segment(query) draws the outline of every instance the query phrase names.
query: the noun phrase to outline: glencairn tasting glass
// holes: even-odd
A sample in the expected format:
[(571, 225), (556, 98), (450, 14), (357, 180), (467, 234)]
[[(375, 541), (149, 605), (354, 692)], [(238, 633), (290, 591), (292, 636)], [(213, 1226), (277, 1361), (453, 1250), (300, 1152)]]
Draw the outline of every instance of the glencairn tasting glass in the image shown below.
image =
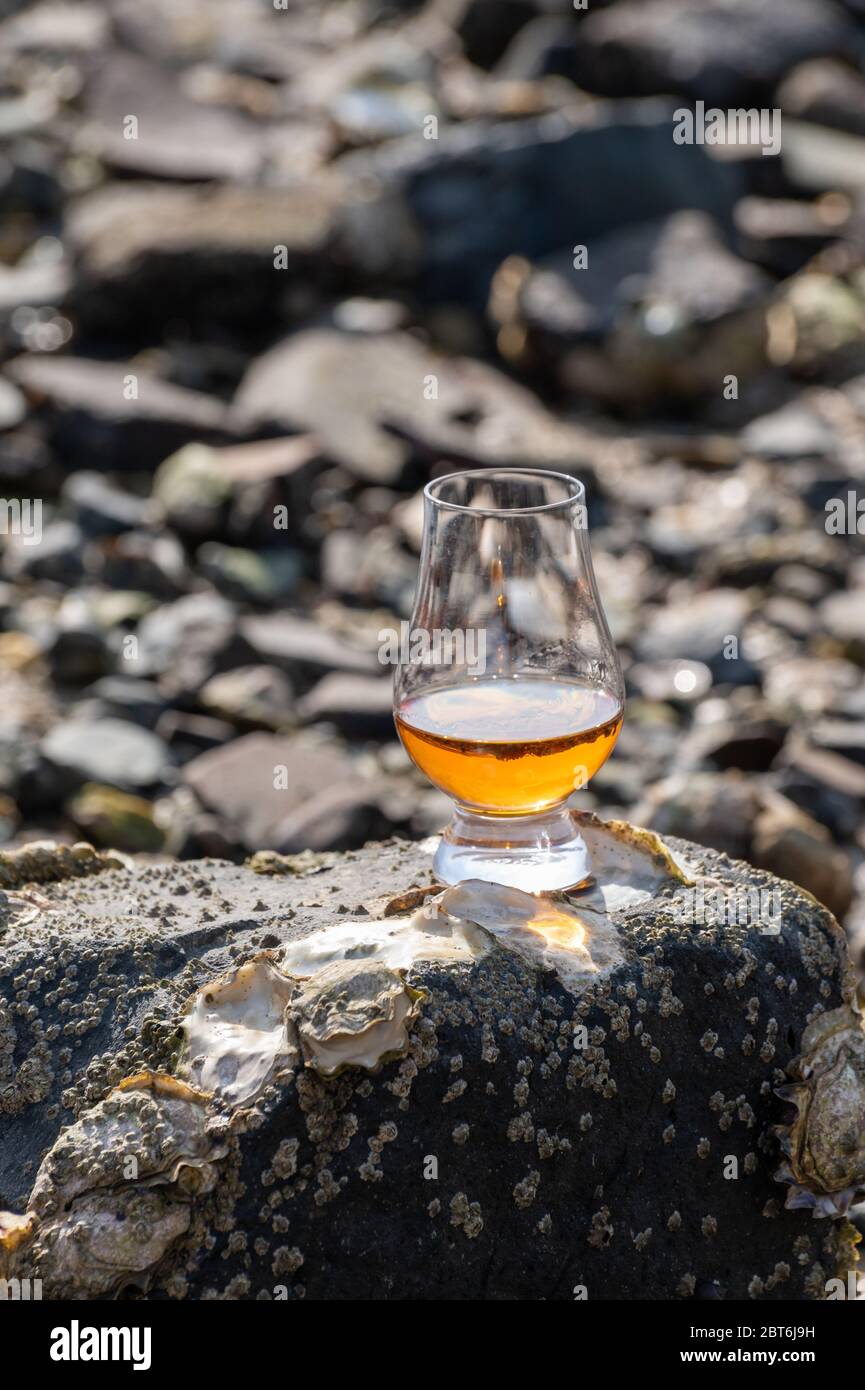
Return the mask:
[(592, 876), (587, 849), (567, 800), (594, 776), (611, 752), (622, 726), (624, 692), (621, 670), (597, 592), (589, 548), (584, 485), (569, 475), (541, 470), (483, 469), (450, 474), (427, 484), (421, 563), (408, 643), (394, 681), (394, 720), (404, 747), (417, 767), (454, 802), (454, 815), (441, 840), (433, 866), (438, 880), (449, 884), (477, 878), (537, 893), (579, 887)]

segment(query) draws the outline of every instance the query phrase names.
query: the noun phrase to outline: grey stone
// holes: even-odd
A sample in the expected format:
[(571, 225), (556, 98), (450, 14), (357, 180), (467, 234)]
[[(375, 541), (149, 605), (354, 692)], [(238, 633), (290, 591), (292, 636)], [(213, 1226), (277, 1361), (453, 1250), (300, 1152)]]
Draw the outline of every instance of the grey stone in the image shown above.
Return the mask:
[[(447, 359), (431, 351), (407, 333), (355, 335), (328, 329), (311, 329), (294, 335), (254, 362), (235, 397), (233, 420), (238, 428), (264, 425), (315, 431), (327, 455), (366, 482), (392, 484), (404, 477), (414, 453), (484, 463), (548, 466), (574, 464), (585, 439), (578, 430), (555, 420), (528, 389), (519, 387), (495, 369), (475, 361)], [(374, 379), (377, 389), (371, 393), (367, 384)]]
[(649, 788), (644, 799), (637, 803), (632, 813), (638, 822), (662, 835), (677, 835), (686, 830), (704, 844), (737, 858), (749, 856), (751, 841), (751, 829), (760, 805), (759, 795), (753, 785), (736, 773), (689, 772), (674, 774)]
[(183, 777), (206, 808), (219, 814), (234, 830), (247, 849), (280, 849), (288, 839), (296, 849), (298, 810), (308, 815), (310, 805), (334, 789), (355, 792), (364, 782), (354, 761), (333, 747), (312, 743), (301, 737), (290, 738), (260, 733), (244, 736), (224, 747), (205, 753), (184, 767)]
[(669, 659), (679, 657), (703, 663), (708, 666), (716, 680), (735, 681), (744, 664), (738, 649), (750, 606), (746, 595), (734, 589), (715, 589), (693, 595), (689, 600), (670, 604), (651, 612), (637, 641), (637, 648), (641, 657), (647, 660)]
[(166, 706), (166, 700), (155, 683), (127, 676), (111, 675), (96, 681), (84, 694), (98, 700), (106, 713), (135, 722), (146, 728), (153, 728)]
[(710, 669), (701, 662), (678, 660), (667, 661), (657, 660), (650, 663), (639, 663), (628, 668), (627, 681), (650, 699), (686, 703), (700, 700), (711, 687), (712, 679)]
[[(697, 212), (677, 212), (663, 219), (617, 230), (590, 245), (586, 267), (575, 269), (572, 250), (538, 264), (522, 289), (521, 306), (526, 324), (575, 341), (611, 332), (620, 318), (641, 308), (650, 315), (649, 326), (662, 319), (678, 330), (693, 324), (707, 324), (723, 316), (747, 308), (766, 296), (771, 282), (761, 271), (731, 253), (712, 218)], [(654, 328), (655, 336), (665, 336)]]
[(694, 6), (689, 0), (623, 0), (619, 3), (590, 13), (580, 27), (576, 78), (593, 91), (676, 92), (724, 107), (767, 102), (777, 81), (796, 63), (814, 57), (846, 53), (856, 36), (846, 15), (828, 0), (785, 0), (782, 25), (778, 23), (778, 13), (771, 4), (754, 4), (747, 0), (714, 0)]
[(113, 664), (111, 652), (105, 637), (92, 622), (78, 621), (65, 624), (48, 645), (46, 654), (54, 681), (61, 686), (83, 685), (98, 679), (110, 671)]
[(862, 161), (865, 144), (862, 137), (806, 121), (787, 119), (785, 123), (781, 155), (786, 181), (799, 190), (814, 195), (824, 191), (859, 193), (865, 184)]
[(225, 409), (220, 401), (162, 380), (130, 363), (97, 361), (71, 356), (20, 356), (7, 365), (7, 373), (39, 404), (57, 453), (73, 468), (91, 468), (94, 456), (100, 457), (107, 467), (126, 470), (151, 468), (191, 438), (225, 438)]
[(296, 587), (302, 568), (302, 559), (296, 552), (287, 548), (256, 551), (208, 541), (195, 552), (198, 570), (219, 590), (237, 601), (261, 605), (269, 604), (292, 593)]
[(196, 672), (205, 680), (212, 672), (212, 668), (231, 653), (236, 631), (236, 616), (234, 606), (217, 594), (199, 593), (186, 596), (171, 604), (165, 604), (144, 616), (137, 631), (138, 651), (127, 660), (128, 673), (140, 676), (168, 675), (184, 680), (191, 679)]
[(808, 730), (808, 738), (815, 746), (842, 757), (847, 758), (860, 765), (865, 767), (865, 723), (861, 720), (849, 720), (826, 717), (814, 722)]
[(492, 68), (503, 55), (508, 46), (526, 25), (537, 16), (540, 6), (530, 0), (466, 0), (459, 6), (456, 31), (468, 61), (482, 68)]
[(293, 713), (293, 689), (285, 673), (273, 667), (260, 665), (239, 667), (214, 676), (203, 686), (200, 695), (201, 704), (209, 711), (240, 725), (257, 725), (277, 729), (289, 723)]
[(853, 589), (830, 594), (820, 605), (820, 619), (831, 636), (843, 644), (846, 654), (860, 662), (865, 656), (865, 589)]
[(391, 677), (372, 677), (334, 672), (324, 677), (298, 704), (298, 715), (309, 721), (321, 720), (333, 724), (346, 734), (391, 736), (393, 731), (393, 683)]
[[(323, 253), (334, 239), (340, 194), (324, 179), (283, 189), (207, 184), (189, 186), (143, 181), (102, 185), (79, 201), (68, 219), (68, 238), (78, 257), (80, 275), (69, 303), (79, 319), (95, 332), (107, 330), (121, 312), (141, 336), (161, 326), (167, 307), (214, 335), (226, 321), (260, 331), (263, 324), (281, 323), (283, 300), (295, 276), (304, 276), (312, 285), (322, 272), (325, 284), (331, 279)], [(285, 247), (286, 271), (275, 269), (275, 247)]]
[(83, 577), (85, 537), (80, 527), (73, 521), (59, 519), (44, 524), (38, 544), (23, 543), (22, 537), (8, 537), (4, 565), (5, 571), (11, 577), (51, 580), (71, 586)]
[(755, 864), (803, 887), (840, 918), (847, 910), (853, 898), (852, 868), (847, 854), (833, 845), (828, 831), (805, 812), (791, 806), (782, 807), (774, 803), (761, 811), (754, 822), (753, 833), (752, 859)]
[(367, 534), (342, 528), (328, 533), (322, 543), (320, 557), (322, 583), (327, 591), (370, 607), (383, 606), (406, 618), (411, 614), (417, 571), (416, 560), (401, 547), (389, 527), (379, 526)]
[(817, 59), (798, 66), (788, 73), (779, 88), (776, 99), (784, 114), (803, 120), (840, 129), (861, 136), (865, 135), (865, 82), (860, 74), (845, 62), (831, 59)]
[(173, 760), (179, 764), (184, 764), (210, 750), (221, 749), (232, 741), (235, 731), (231, 725), (220, 719), (168, 709), (160, 717), (155, 731), (170, 750)]
[(194, 443), (188, 445), (162, 462), (154, 475), (152, 497), (162, 510), (169, 524), (183, 535), (209, 535), (220, 529), (231, 494), (231, 484), (220, 465), (217, 452), (202, 444)]
[(833, 431), (806, 406), (798, 402), (794, 402), (766, 416), (756, 419), (742, 433), (742, 443), (746, 450), (772, 458), (789, 459), (807, 457), (811, 455), (822, 457), (834, 455), (837, 447)]
[(179, 598), (188, 588), (189, 572), (183, 548), (177, 537), (170, 532), (138, 531), (128, 531), (112, 539), (99, 549), (100, 578), (105, 585), (115, 591), (135, 591), (164, 600)]
[[(84, 123), (78, 135), (78, 146), (102, 159), (108, 166), (152, 176), (196, 180), (223, 179), (232, 182), (253, 182), (265, 155), (261, 133), (253, 120), (239, 112), (197, 102), (180, 89), (171, 70), (126, 51), (115, 50), (107, 54), (88, 85), (84, 107)], [(134, 138), (129, 138), (125, 122), (132, 111), (138, 122)]]
[(0, 376), (0, 429), (10, 429), (19, 424), (26, 414), (26, 402), (23, 395), (14, 383)]
[(169, 753), (163, 741), (150, 731), (123, 720), (107, 718), (96, 720), (71, 719), (58, 725), (47, 734), (40, 746), (41, 756), (50, 767), (80, 783), (91, 781), (123, 789), (142, 789), (152, 787), (162, 781), (170, 765)]
[[(377, 180), (382, 190), (377, 220), (375, 203), (365, 208), (367, 237), (386, 237), (394, 215), (394, 199), (407, 206), (422, 235), (421, 252), (413, 258), (424, 299), (464, 302), (480, 309), (486, 304), (491, 280), (508, 255), (537, 259), (573, 245), (578, 238), (589, 245), (617, 228), (656, 219), (683, 207), (707, 212), (725, 224), (743, 188), (740, 171), (709, 159), (701, 147), (672, 144), (673, 105), (666, 100), (599, 103), (557, 111), (548, 117), (504, 123), (469, 121), (441, 132), (438, 142), (396, 141), (373, 154), (346, 156), (340, 167), (353, 176)], [(604, 186), (604, 198), (585, 198), (585, 189)], [(346, 215), (347, 235), (353, 231)]]
[(71, 474), (61, 492), (65, 501), (72, 506), (79, 524), (87, 535), (114, 535), (146, 525), (151, 510), (147, 499), (138, 497), (110, 483), (102, 474), (87, 469)]
[(380, 670), (375, 653), (352, 645), (313, 621), (293, 614), (281, 613), (257, 615), (240, 620), (240, 633), (261, 661), (275, 665), (308, 682), (317, 674), (335, 671), (371, 674)]

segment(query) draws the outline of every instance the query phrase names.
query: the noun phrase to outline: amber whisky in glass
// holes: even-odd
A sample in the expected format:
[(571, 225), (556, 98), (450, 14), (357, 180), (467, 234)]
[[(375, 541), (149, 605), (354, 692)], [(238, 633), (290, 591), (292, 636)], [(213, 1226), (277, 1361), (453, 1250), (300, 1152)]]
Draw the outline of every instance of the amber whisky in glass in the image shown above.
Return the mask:
[(403, 662), (396, 672), (394, 714), (399, 737), (414, 764), (455, 803), (455, 817), (443, 836), (434, 862), (437, 876), (448, 884), (475, 877), (539, 892), (580, 886), (591, 875), (588, 854), (568, 799), (587, 784), (611, 753), (623, 723), (623, 686), (619, 665), (596, 590), (588, 545), (584, 488), (577, 478), (540, 470), (475, 470), (438, 479), (425, 488), (425, 530), (420, 573), (411, 627), (418, 639), (415, 658)]

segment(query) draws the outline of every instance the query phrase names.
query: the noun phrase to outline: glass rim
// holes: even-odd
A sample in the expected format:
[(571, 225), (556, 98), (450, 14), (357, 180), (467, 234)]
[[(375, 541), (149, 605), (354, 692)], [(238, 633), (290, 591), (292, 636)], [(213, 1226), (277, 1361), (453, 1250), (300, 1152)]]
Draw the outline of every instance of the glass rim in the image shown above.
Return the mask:
[[(585, 484), (572, 475), (552, 470), (528, 468), (477, 468), (479, 469), (458, 470), (432, 480), (423, 487), (424, 498), (434, 505), (443, 509), (484, 517), (506, 517), (550, 512), (570, 507), (585, 500)], [(555, 479), (565, 483), (573, 490), (571, 495), (559, 500), (528, 507), (477, 507), (444, 500), (436, 496), (433, 490), (457, 478), (481, 478), (488, 481), (494, 478), (504, 478), (516, 475), (531, 478)]]

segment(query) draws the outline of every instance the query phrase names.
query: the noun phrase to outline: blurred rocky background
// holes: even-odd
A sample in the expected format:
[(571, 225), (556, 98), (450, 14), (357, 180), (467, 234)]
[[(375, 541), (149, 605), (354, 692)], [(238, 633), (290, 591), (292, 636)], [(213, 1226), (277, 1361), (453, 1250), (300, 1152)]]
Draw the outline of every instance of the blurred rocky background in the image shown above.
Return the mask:
[[(424, 483), (436, 473), (485, 464), (554, 466), (587, 481), (597, 579), (629, 680), (628, 716), (616, 753), (579, 802), (746, 858), (804, 886), (836, 911), (860, 956), (865, 940), (865, 10), (864, 0), (461, 0), (147, 0), (68, 0), (25, 5), (0, 3), (0, 486), (3, 522), (20, 502), (22, 523), (0, 539), (0, 843), (48, 835), (177, 857), (349, 848), (386, 835), (424, 836), (443, 825), (448, 804), (411, 770), (392, 732), (389, 672), (377, 662), (378, 632), (410, 616)], [(771, 155), (758, 142), (676, 143), (676, 112), (699, 104), (782, 113), (781, 150)], [(23, 534), (28, 502), (42, 502), (41, 536)]]

